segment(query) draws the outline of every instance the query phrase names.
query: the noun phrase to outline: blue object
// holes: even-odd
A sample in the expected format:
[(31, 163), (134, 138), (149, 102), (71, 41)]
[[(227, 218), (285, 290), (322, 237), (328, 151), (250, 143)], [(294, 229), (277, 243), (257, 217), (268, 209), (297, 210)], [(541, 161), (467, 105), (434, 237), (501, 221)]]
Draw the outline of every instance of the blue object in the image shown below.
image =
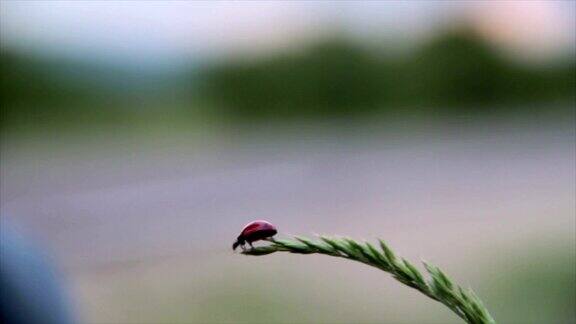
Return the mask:
[(38, 247), (34, 245), (8, 224), (6, 220), (0, 218), (0, 322), (6, 324), (69, 324), (73, 323), (70, 306), (66, 301), (62, 285), (59, 281), (59, 276)]

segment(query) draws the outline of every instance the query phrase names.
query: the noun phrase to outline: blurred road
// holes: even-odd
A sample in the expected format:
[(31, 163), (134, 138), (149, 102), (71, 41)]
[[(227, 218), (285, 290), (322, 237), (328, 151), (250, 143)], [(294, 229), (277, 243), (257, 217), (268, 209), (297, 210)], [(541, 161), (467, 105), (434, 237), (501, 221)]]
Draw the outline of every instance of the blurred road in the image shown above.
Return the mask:
[[(120, 306), (115, 311), (103, 309), (111, 306), (108, 294), (117, 289), (129, 294), (117, 276), (139, 275), (151, 268), (159, 283), (199, 281), (198, 277), (178, 278), (174, 268), (200, 263), (210, 272), (210, 266), (231, 270), (218, 275), (230, 278), (236, 266), (248, 272), (246, 258), (231, 255), (231, 243), (246, 222), (260, 218), (270, 220), (280, 228), (280, 235), (322, 233), (347, 235), (358, 238), (384, 237), (405, 256), (430, 258), (462, 276), (464, 271), (469, 271), (466, 283), (488, 275), (462, 264), (472, 252), (485, 251), (486, 259), (530, 242), (537, 248), (575, 242), (575, 132), (571, 127), (531, 129), (498, 127), (487, 130), (453, 128), (431, 130), (408, 136), (395, 136), (379, 131), (369, 135), (353, 136), (328, 132), (268, 141), (266, 136), (249, 136), (239, 139), (214, 140), (203, 144), (191, 141), (183, 135), (149, 141), (139, 137), (47, 137), (4, 143), (2, 152), (1, 215), (7, 217), (53, 252), (77, 292), (88, 321), (137, 320), (147, 312), (141, 306), (130, 312)], [(235, 318), (203, 316), (196, 321), (229, 321)], [(125, 303), (148, 304), (117, 296)], [(296, 262), (287, 258), (278, 258), (283, 265)]]

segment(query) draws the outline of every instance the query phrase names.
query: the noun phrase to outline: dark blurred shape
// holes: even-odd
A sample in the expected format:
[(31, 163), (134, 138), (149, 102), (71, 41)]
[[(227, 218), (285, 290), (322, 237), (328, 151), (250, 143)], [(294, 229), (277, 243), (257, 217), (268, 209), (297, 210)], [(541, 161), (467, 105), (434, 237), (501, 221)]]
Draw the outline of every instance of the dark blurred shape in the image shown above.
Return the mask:
[(244, 62), (240, 61), (223, 64), (207, 70), (204, 75), (207, 95), (216, 103), (223, 106), (226, 114), (241, 118), (315, 117), (325, 118), (362, 115), (373, 112), (403, 114), (419, 111), (436, 114), (482, 113), (488, 110), (500, 112), (518, 105), (574, 100), (575, 61), (555, 66), (532, 66), (511, 61), (493, 48), (476, 33), (469, 28), (461, 28), (443, 33), (416, 49), (412, 54), (405, 57), (390, 57), (381, 52), (363, 47), (343, 38), (338, 38), (313, 46), (301, 53), (280, 55), (263, 60)]
[(7, 224), (6, 220), (2, 220), (0, 231), (0, 319), (3, 324), (31, 324), (35, 323), (56, 324), (66, 324), (73, 323), (70, 308), (65, 299), (59, 277), (46, 258), (42, 256), (39, 249), (33, 245)]

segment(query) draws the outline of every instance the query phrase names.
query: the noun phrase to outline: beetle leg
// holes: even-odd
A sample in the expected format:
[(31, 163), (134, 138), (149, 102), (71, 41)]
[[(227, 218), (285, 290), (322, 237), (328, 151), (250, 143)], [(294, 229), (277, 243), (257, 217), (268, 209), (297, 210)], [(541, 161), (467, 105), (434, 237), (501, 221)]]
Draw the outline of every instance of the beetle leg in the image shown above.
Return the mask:
[(248, 242), (251, 248), (253, 249), (254, 248), (252, 244), (252, 242)]

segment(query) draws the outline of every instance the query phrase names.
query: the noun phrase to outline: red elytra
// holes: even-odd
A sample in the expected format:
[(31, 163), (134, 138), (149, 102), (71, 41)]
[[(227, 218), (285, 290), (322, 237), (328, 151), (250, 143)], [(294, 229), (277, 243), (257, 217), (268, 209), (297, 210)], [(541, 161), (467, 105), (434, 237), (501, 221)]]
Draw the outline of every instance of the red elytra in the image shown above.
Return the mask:
[(271, 237), (277, 234), (277, 228), (269, 222), (262, 220), (257, 220), (247, 224), (243, 229), (238, 237), (236, 242), (233, 245), (233, 251), (240, 245), (243, 250), (246, 242), (252, 247), (252, 243), (256, 241), (266, 239)]

